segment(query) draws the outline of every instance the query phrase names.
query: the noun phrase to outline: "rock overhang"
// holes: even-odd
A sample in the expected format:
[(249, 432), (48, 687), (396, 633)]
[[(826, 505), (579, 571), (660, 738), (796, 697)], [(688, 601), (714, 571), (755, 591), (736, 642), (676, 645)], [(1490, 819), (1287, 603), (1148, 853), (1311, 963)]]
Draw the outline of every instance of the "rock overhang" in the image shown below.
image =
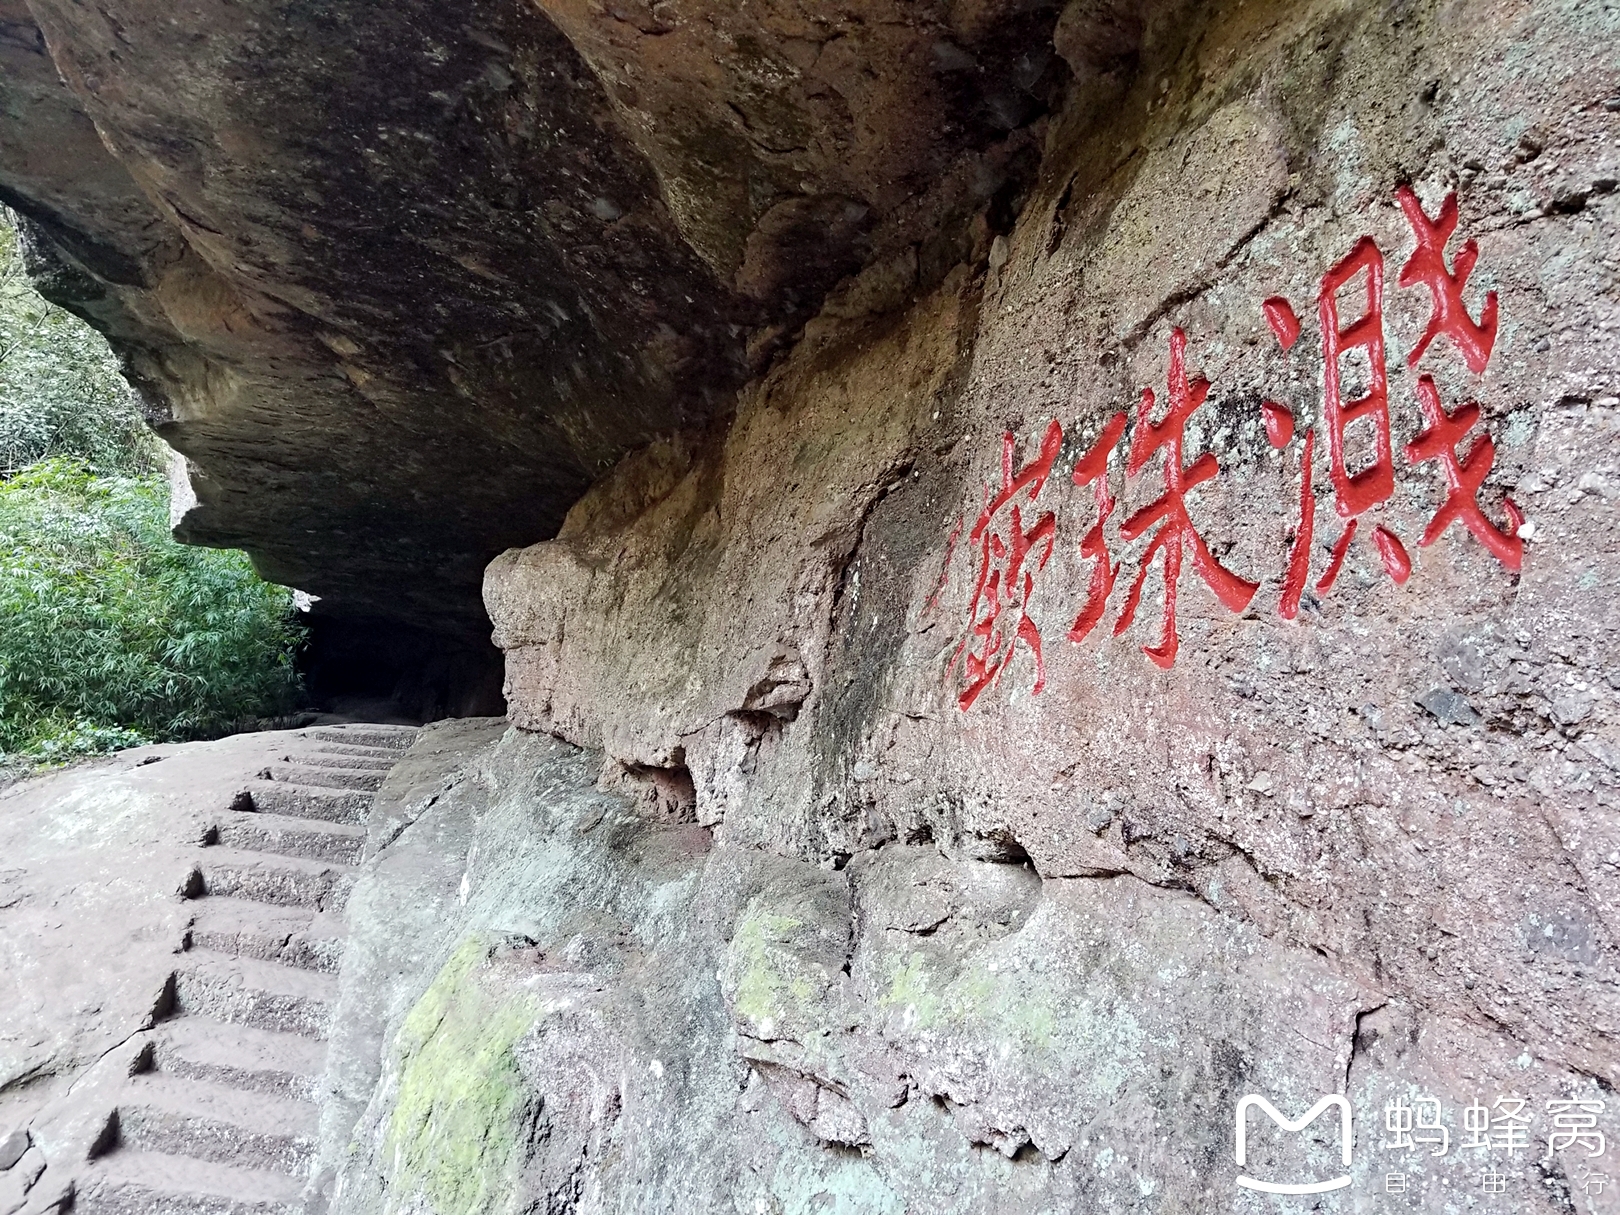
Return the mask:
[(26, 221), (33, 269), (44, 291), (106, 331), (147, 400), (154, 427), (183, 455), (196, 503), (178, 523), (182, 540), (247, 549), (265, 575), (320, 596), (330, 612), (411, 622), (469, 642), (487, 631), (477, 589), (483, 564), (502, 549), (553, 535), (569, 505), (625, 452), (676, 430), (700, 430), (730, 416), (735, 389), (766, 366), (842, 280), (875, 266), (837, 299), (844, 312), (891, 308), (932, 283), (1008, 223), (1036, 171), (1045, 117), (1060, 105), (1071, 66), (1053, 47), (1059, 4), (899, 4), (807, 14), (792, 6), (485, 3), (449, 14), (431, 0), (381, 7), (198, 6), (182, 16), (143, 2), (102, 10), (6, 0), (5, 103), (16, 119), (0, 142), (0, 194)]

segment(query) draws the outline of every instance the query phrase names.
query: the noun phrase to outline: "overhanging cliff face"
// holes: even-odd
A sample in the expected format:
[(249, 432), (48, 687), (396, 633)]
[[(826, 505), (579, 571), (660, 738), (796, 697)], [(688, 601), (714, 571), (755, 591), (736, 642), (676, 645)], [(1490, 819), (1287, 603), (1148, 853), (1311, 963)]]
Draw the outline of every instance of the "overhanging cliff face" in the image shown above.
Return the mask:
[[(820, 863), (836, 899), (727, 926), (732, 955), (756, 932), (795, 957), (809, 923), (835, 941), (803, 980), (746, 990), (722, 964), (719, 980), (738, 1054), (810, 1140), (861, 1147), (865, 1181), (901, 1209), (1241, 1210), (1228, 1137), (1240, 1095), (1284, 1093), (1295, 1116), (1324, 1094), (1346, 1094), (1360, 1126), (1349, 1210), (1396, 1170), (1433, 1200), (1480, 1186), (1475, 1158), (1508, 1170), (1520, 1210), (1587, 1209), (1586, 1164), (1549, 1139), (1554, 1099), (1602, 1100), (1620, 1075), (1616, 1038), (1619, 712), (1610, 481), (1615, 471), (1617, 171), (1613, 11), (1480, 3), (1391, 8), (1348, 5), (1216, 8), (1144, 48), (1143, 70), (1090, 127), (1082, 90), (1049, 135), (1039, 183), (1009, 238), (882, 323), (821, 316), (782, 363), (746, 387), (724, 439), (650, 447), (592, 488), (552, 541), (501, 556), (485, 579), (515, 722), (605, 752), (601, 783), (641, 802), (645, 816), (711, 828), (717, 869), (732, 850)], [(1534, 1109), (1534, 1165), (1500, 1146), (1434, 1163), (1379, 1144), (1387, 1108), (1402, 1095), (1424, 1095), (1460, 1148), (1468, 1109)], [(1242, 997), (1200, 986), (1252, 930), (1279, 952), (1257, 969), (1292, 976), (1283, 997), (1246, 978)], [(985, 863), (1044, 879), (1030, 920), (988, 916), (977, 892)], [(1149, 976), (1112, 950), (1129, 941), (1163, 963)], [(769, 1148), (757, 1175), (788, 1169), (795, 1147)], [(1215, 913), (1213, 939), (1181, 920), (1194, 906)], [(609, 1187), (618, 1174), (606, 1148), (586, 1166)], [(1124, 905), (1129, 923), (1077, 945)], [(918, 1101), (955, 1123), (922, 1131)], [(1071, 898), (1100, 901), (1058, 926)]]
[[(1014, 5), (759, 20), (683, 5), (547, 6), (531, 37), (585, 66), (570, 80), (646, 202), (562, 193), (539, 250), (481, 243), (457, 189), (428, 203), (412, 193), (396, 146), (361, 140), (352, 192), (308, 200), (312, 247), (333, 249), (327, 285), (244, 287), (250, 266), (324, 273), (277, 224), (279, 128), (178, 120), (234, 104), (286, 109), (301, 157), (347, 138), (342, 105), (321, 123), (279, 92), (159, 86), (139, 47), (153, 16), (104, 28), (84, 10), (37, 6), (71, 104), (37, 72), (33, 102), (82, 137), (89, 113), (122, 169), (107, 171), (94, 215), (115, 232), (141, 206), (173, 209), (150, 283), (79, 297), (200, 411), (171, 424), (199, 469), (278, 467), (254, 437), (307, 425), (303, 477), (340, 467), (408, 487), (410, 467), (389, 464), (388, 442), (446, 504), (513, 489), (496, 440), (594, 454), (522, 494), (548, 496), (553, 539), (511, 549), (487, 565), (483, 596), (504, 652), (514, 731), (414, 754), (409, 782), (389, 779), (369, 828), (352, 905), (311, 1195), (332, 1210), (1268, 1211), (1232, 1155), (1239, 1101), (1263, 1094), (1290, 1118), (1338, 1094), (1353, 1108), (1350, 1180), (1322, 1209), (1367, 1209), (1391, 1172), (1409, 1178), (1428, 1210), (1479, 1188), (1498, 1167), (1515, 1211), (1601, 1211), (1588, 1140), (1560, 1139), (1549, 1101), (1600, 1105), (1614, 1136), (1620, 758), (1614, 497), (1620, 16), (1593, 4), (1214, 4), (1171, 15)], [(469, 397), (453, 378), (480, 363), (406, 356), (464, 283), (525, 308), (552, 289), (489, 251), (562, 264), (615, 224), (668, 242), (638, 273), (709, 284), (649, 303), (644, 329), (629, 277), (590, 339), (634, 362), (719, 334), (667, 397), (611, 359), (580, 358), (603, 424), (669, 401), (597, 447), (535, 436), (570, 414), (559, 401), (516, 423), (483, 372)], [(387, 544), (438, 534), (342, 496), (291, 503), (312, 528), (286, 526), (262, 485), (261, 555), (279, 544), (359, 605), (450, 613), (451, 566), (424, 574)], [(333, 27), (331, 63), (313, 56), (287, 78), (373, 81), (465, 63), (478, 89), (525, 89), (517, 16), (479, 25), (418, 62), (408, 9)], [(1338, 1140), (1254, 1133), (1250, 1176), (1289, 1183), (1340, 1177)], [(1448, 1153), (1379, 1139), (1403, 1099), (1447, 1131)], [(178, 284), (234, 282), (245, 312), (209, 331)], [(502, 375), (566, 381), (571, 364), (544, 346)], [(201, 476), (197, 525), (248, 516)], [(330, 216), (365, 207), (398, 221), (381, 244)], [(59, 223), (48, 172), (6, 185)], [(66, 275), (103, 248), (53, 228)], [(277, 62), (266, 13), (253, 48), (219, 62)], [(468, 234), (413, 280), (436, 233)], [(346, 271), (341, 244), (397, 251)], [(617, 448), (670, 429), (600, 473)], [(435, 400), (464, 402), (441, 431)]]
[[(159, 432), (186, 456), (197, 503), (179, 524), (186, 540), (247, 548), (267, 576), (322, 596), (338, 614), (399, 618), (465, 637), (485, 631), (476, 588), (483, 565), (503, 548), (550, 536), (578, 494), (630, 447), (729, 413), (732, 390), (761, 367), (843, 277), (870, 263), (884, 266), (878, 304), (939, 279), (973, 250), (974, 221), (1006, 224), (1038, 158), (1040, 119), (1059, 99), (1070, 69), (1052, 47), (1055, 3), (827, 9), (557, 4), (278, 6), (204, 5), (178, 18), (167, 5), (84, 6), (6, 0), (0, 193), (32, 223), (34, 264), (45, 290), (105, 328), (149, 398)], [(1131, 50), (1116, 33), (1103, 53)]]

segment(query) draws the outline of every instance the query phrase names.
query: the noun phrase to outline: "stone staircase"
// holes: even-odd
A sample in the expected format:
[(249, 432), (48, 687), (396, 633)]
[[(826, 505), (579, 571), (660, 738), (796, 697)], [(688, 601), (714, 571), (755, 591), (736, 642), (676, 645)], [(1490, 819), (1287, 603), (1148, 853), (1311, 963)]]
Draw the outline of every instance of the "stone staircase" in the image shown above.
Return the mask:
[(345, 933), (343, 913), (362, 849), (373, 795), (417, 732), (405, 727), (349, 725), (303, 730), (280, 761), (261, 771), (207, 827), (194, 871), (184, 890), (194, 910), (182, 957), (160, 1005), (163, 1011), (119, 1098), (107, 1145), (78, 1178), (72, 1209), (77, 1215), (299, 1215), (317, 1138), (319, 1083)]

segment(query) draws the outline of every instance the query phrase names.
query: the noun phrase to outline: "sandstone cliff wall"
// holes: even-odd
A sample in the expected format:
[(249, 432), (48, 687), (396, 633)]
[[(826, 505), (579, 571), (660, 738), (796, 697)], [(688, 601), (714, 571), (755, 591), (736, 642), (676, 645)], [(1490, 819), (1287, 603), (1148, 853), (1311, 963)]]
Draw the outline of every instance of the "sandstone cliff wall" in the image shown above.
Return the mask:
[[(1417, 1210), (1613, 1211), (1620, 1202), (1589, 1130), (1615, 1136), (1620, 667), (1614, 658), (1620, 92), (1620, 10), (1593, 3), (986, 4), (868, 9), (554, 3), (443, 20), (435, 7), (198, 10), (181, 88), (165, 9), (37, 2), (5, 20), (6, 90), (82, 158), (0, 153), (0, 185), (35, 224), (41, 268), (124, 344), (198, 476), (194, 537), (255, 545), (266, 568), (350, 603), (468, 635), (480, 622), (467, 593), (488, 554), (516, 542), (483, 573), (514, 723), (430, 730), (380, 787), (355, 865), (318, 1121), (301, 1208), (337, 1212), (1386, 1210), (1394, 1172)], [(1238, 1185), (1234, 1115), (1253, 1092), (1292, 1118), (1343, 1094), (1355, 1133), (1284, 1136), (1255, 1117), (1245, 1176), (1350, 1183), (1293, 1205)], [(480, 345), (497, 312), (526, 324), (521, 341)]]
[[(1547, 1124), (1546, 1099), (1604, 1092), (1616, 1079), (1613, 581), (1609, 482), (1615, 474), (1617, 133), (1608, 9), (1486, 4), (1225, 6), (1153, 33), (1129, 83), (1079, 71), (1070, 107), (1048, 130), (1040, 181), (1013, 230), (941, 284), (879, 318), (822, 313), (785, 361), (745, 388), (729, 432), (640, 452), (576, 504), (556, 541), (503, 555), (485, 575), (515, 723), (605, 752), (601, 783), (638, 799), (648, 817), (711, 828), (716, 846), (813, 863), (852, 909), (822, 917), (850, 960), (808, 1013), (753, 1004), (719, 977), (739, 1053), (763, 1079), (792, 1078), (780, 1107), (825, 1143), (849, 1142), (912, 1209), (1023, 1209), (1084, 1194), (1079, 1209), (1230, 1209), (1229, 1112), (1241, 1091), (1281, 1092), (1301, 1111), (1320, 1093), (1349, 1092), (1362, 1121), (1359, 1188), (1384, 1170), (1376, 1136), (1388, 1101), (1405, 1092), (1437, 1096), (1460, 1143), (1466, 1106), (1520, 1094)], [(986, 1144), (1032, 1166), (996, 1198), (962, 1199), (877, 1131), (899, 1100), (952, 1113), (956, 1150)], [(1525, 1208), (1597, 1201), (1577, 1182), (1581, 1158), (1512, 1159)], [(984, 930), (969, 891), (989, 863), (1037, 909)], [(866, 918), (889, 865), (913, 865), (909, 912)], [(854, 1105), (866, 1139), (828, 1132), (807, 1083)], [(1429, 1203), (1472, 1178), (1456, 1157), (1427, 1168)], [(1256, 958), (1254, 974), (1221, 960), (1226, 949)]]

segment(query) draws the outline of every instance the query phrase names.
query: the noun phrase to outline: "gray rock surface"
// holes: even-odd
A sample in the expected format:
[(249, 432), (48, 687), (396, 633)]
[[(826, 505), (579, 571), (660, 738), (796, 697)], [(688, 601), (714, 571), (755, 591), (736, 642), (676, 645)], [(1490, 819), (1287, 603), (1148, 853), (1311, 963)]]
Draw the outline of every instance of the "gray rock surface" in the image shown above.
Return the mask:
[(26, 1129), (18, 1128), (9, 1132), (0, 1142), (0, 1170), (9, 1170), (21, 1159), (31, 1146), (31, 1139)]
[[(1043, 878), (1027, 861), (946, 856), (937, 845), (885, 844), (836, 868), (724, 842), (698, 825), (649, 816), (642, 802), (596, 789), (600, 757), (537, 735), (472, 726), (397, 791), (382, 790), (378, 821), (410, 821), (369, 859), (349, 905), (352, 929), (328, 1077), (352, 1099), (326, 1107), (321, 1178), (333, 1212), (426, 1211), (1264, 1211), (1273, 1200), (1235, 1190), (1230, 1119), (1238, 1097), (1258, 1090), (1294, 1117), (1322, 1093), (1349, 1093), (1359, 1128), (1351, 1193), (1326, 1198), (1322, 1210), (1370, 1210), (1387, 1168), (1377, 1148), (1385, 1104), (1412, 1089), (1458, 1102), (1478, 1083), (1580, 1087), (1585, 1077), (1529, 1057), (1503, 1029), (1429, 1011), (1351, 978), (1332, 959), (1268, 935), (1188, 893), (1135, 878)], [(1338, 1141), (1329, 1134), (1298, 1144), (1254, 1127), (1251, 1171), (1338, 1170)], [(1522, 1210), (1568, 1210), (1574, 1169), (1543, 1159)]]
[(902, 0), (871, 6), (527, 3), (353, 3), (306, 13), (267, 3), (189, 9), (135, 0), (93, 9), (54, 0), (7, 0), (0, 7), (0, 197), (28, 219), (34, 271), (46, 292), (106, 330), (147, 395), (159, 432), (182, 453), (194, 503), (180, 523), (187, 540), (249, 549), (266, 575), (322, 597), (328, 611), (409, 622), (464, 641), (487, 633), (477, 593), (482, 566), (505, 547), (553, 534), (569, 504), (621, 454), (661, 433), (728, 415), (732, 390), (766, 363), (840, 280), (870, 263), (874, 276), (838, 298), (845, 313), (889, 309), (971, 252), (987, 206), (1005, 221), (1037, 164), (1042, 124), (1069, 72), (1051, 44), (1058, 3), (948, 5)]

